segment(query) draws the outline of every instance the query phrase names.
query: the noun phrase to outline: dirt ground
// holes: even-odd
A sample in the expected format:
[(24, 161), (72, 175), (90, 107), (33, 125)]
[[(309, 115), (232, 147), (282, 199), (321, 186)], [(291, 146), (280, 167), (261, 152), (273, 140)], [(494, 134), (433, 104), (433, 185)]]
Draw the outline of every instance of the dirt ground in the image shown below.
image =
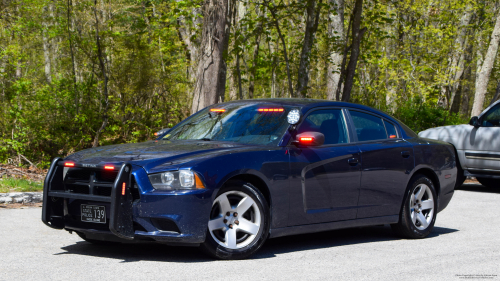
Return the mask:
[(0, 164), (0, 178), (16, 178), (23, 179), (40, 182), (43, 181), (46, 174), (48, 170), (46, 169), (42, 169), (32, 166), (28, 168), (5, 164)]

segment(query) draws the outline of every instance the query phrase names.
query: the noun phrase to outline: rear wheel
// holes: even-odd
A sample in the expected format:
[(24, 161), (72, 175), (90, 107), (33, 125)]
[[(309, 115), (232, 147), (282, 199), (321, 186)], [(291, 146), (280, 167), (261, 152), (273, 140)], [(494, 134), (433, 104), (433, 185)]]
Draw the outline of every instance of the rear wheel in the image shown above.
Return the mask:
[(500, 179), (488, 178), (479, 178), (478, 176), (477, 180), (484, 186), (492, 188), (496, 188), (500, 187)]
[(415, 239), (424, 238), (429, 235), (433, 228), (435, 223), (437, 210), (437, 197), (433, 183), (430, 179), (423, 175), (415, 175), (409, 185), (407, 196), (400, 212), (400, 218), (398, 223), (391, 225), (392, 229), (401, 237)]
[(263, 244), (268, 237), (269, 229), (269, 208), (265, 199), (261, 192), (249, 183), (236, 181), (238, 182), (231, 182), (221, 189), (213, 204), (208, 225), (206, 240), (201, 246), (202, 250), (214, 257), (221, 259), (244, 259), (257, 251)]

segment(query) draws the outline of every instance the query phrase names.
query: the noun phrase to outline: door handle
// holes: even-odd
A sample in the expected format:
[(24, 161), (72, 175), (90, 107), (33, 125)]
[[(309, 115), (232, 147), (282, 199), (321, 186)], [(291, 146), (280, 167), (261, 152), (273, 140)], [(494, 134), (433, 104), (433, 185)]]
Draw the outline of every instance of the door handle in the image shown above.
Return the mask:
[(349, 165), (354, 166), (356, 166), (358, 164), (359, 160), (356, 158), (350, 158), (352, 159), (348, 159), (348, 161)]
[(410, 156), (410, 152), (408, 151), (402, 151), (401, 154), (403, 158), (409, 158)]

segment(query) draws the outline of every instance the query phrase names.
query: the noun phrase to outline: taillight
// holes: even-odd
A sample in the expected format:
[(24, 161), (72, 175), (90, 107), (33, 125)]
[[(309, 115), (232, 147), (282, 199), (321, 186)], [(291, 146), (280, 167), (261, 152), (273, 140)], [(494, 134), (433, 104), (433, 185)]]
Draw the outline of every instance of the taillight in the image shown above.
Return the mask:
[(64, 166), (67, 167), (74, 167), (75, 165), (75, 163), (73, 162), (65, 162)]
[(123, 181), (122, 188), (122, 194), (124, 197), (126, 188), (126, 183), (124, 182)]
[(106, 170), (114, 170), (114, 166), (110, 165), (105, 165), (104, 168)]

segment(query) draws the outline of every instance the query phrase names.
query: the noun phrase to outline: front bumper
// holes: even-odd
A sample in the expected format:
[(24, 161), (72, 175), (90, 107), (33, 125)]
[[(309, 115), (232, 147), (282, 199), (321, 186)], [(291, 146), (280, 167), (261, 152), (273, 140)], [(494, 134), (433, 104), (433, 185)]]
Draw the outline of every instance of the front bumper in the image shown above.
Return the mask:
[[(211, 208), (211, 197), (212, 193), (211, 189), (181, 191), (158, 192), (153, 189), (145, 171), (140, 167), (126, 163), (122, 163), (112, 187), (110, 196), (95, 195), (91, 190), (88, 194), (74, 193), (67, 189), (63, 179), (64, 161), (57, 157), (53, 161), (45, 180), (44, 189), (44, 203), (42, 213), (42, 221), (49, 227), (81, 232), (91, 239), (115, 241), (130, 241), (145, 240), (162, 242), (170, 244), (196, 244), (204, 242)], [(107, 222), (104, 224), (84, 222), (80, 219), (80, 208), (81, 204), (105, 206)], [(84, 169), (96, 170), (103, 169), (98, 166)], [(138, 188), (139, 194), (134, 196), (134, 187)], [(77, 164), (76, 168), (81, 168), (81, 165)]]

